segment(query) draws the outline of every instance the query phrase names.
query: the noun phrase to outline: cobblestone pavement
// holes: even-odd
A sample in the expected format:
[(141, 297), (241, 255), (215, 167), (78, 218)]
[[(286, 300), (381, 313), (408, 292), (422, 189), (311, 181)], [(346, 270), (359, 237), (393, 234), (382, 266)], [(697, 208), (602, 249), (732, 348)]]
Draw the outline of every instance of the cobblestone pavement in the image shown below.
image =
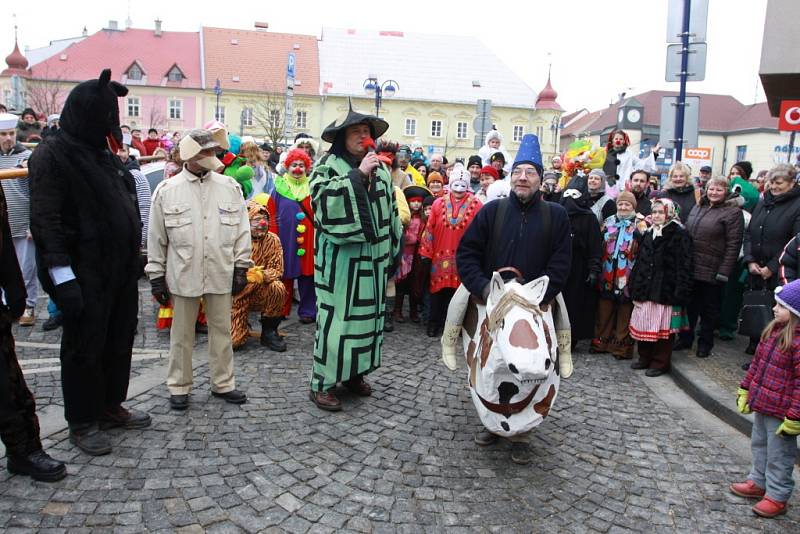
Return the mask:
[[(710, 357), (702, 359), (695, 358), (694, 362), (700, 370), (720, 386), (734, 395), (741, 381), (747, 373), (740, 367), (744, 363), (749, 361), (753, 357), (743, 353), (748, 344), (748, 339), (742, 336), (737, 336), (735, 340), (729, 341), (715, 340), (715, 344)], [(694, 355), (693, 349), (690, 354)]]
[(95, 459), (75, 451), (62, 431), (45, 440), (51, 454), (68, 462), (69, 477), (55, 484), (36, 483), (27, 478), (0, 473), (0, 527), (6, 532), (263, 532), (702, 532), (800, 532), (800, 499), (793, 497), (788, 515), (778, 520), (760, 520), (752, 514), (749, 503), (728, 493), (727, 484), (746, 475), (750, 463), (704, 435), (703, 429), (674, 412), (647, 387), (643, 375), (606, 356), (577, 355), (575, 376), (563, 383), (549, 418), (531, 434), (532, 464), (523, 468), (512, 463), (506, 441), (481, 449), (472, 440), (480, 425), (467, 391), (464, 369), (450, 374), (439, 361), (438, 347), (415, 326), (405, 324), (386, 338), (383, 366), (369, 377), (375, 391), (371, 398), (356, 398), (342, 391), (344, 412), (322, 413), (307, 398), (313, 327), (295, 323), (287, 327), (289, 352), (281, 354), (262, 351), (253, 339), (236, 357), (238, 386), (246, 391), (250, 401), (239, 408), (209, 397), (207, 366), (198, 368), (191, 406), (185, 414), (169, 411), (167, 389), (162, 385), (136, 397), (131, 404), (152, 414), (155, 423), (147, 430), (111, 432), (115, 452)]

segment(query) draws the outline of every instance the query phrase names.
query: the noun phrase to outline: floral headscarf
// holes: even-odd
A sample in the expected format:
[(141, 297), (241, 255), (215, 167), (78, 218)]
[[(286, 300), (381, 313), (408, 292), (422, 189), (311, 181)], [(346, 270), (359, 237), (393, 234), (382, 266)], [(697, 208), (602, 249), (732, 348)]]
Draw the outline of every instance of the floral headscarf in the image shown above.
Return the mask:
[(670, 198), (659, 198), (652, 201), (652, 208), (655, 208), (659, 204), (665, 208), (666, 215), (666, 219), (663, 225), (659, 225), (653, 224), (650, 229), (653, 233), (653, 237), (660, 237), (664, 228), (668, 225), (674, 223), (681, 227), (683, 226), (680, 221), (679, 215), (680, 213), (680, 209)]

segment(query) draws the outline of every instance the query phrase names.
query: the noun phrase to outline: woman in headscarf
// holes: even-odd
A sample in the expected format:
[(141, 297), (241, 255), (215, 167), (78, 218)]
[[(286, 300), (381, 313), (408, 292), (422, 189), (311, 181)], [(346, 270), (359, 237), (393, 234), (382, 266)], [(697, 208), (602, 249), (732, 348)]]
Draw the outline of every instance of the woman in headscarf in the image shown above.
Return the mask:
[(630, 276), (637, 256), (639, 244), (642, 235), (637, 228), (637, 202), (633, 193), (623, 190), (616, 199), (617, 213), (604, 221), (600, 231), (603, 237), (600, 280), (598, 285), (600, 293), (597, 307), (595, 333), (589, 352), (594, 353), (610, 353), (617, 359), (632, 359), (635, 341), (630, 336), (629, 325), (633, 308), (630, 293)]
[(602, 251), (602, 244), (599, 224), (595, 215), (590, 209), (590, 195), (586, 178), (580, 176), (572, 179), (563, 193), (560, 202), (568, 213), (571, 229), (572, 245), (571, 268), (563, 293), (570, 319), (573, 350), (579, 340), (592, 338), (594, 334), (595, 317), (597, 293), (595, 288), (600, 271), (600, 262)]
[(631, 336), (638, 341), (639, 360), (630, 365), (634, 369), (647, 369), (645, 375), (652, 378), (670, 371), (670, 366), (674, 335), (687, 327), (688, 322), (684, 308), (691, 300), (693, 269), (693, 254), (691, 238), (680, 222), (675, 203), (667, 197), (653, 200), (651, 217), (652, 225), (647, 231), (641, 243), (637, 260), (634, 266), (630, 283), (634, 306), (630, 323)]
[(606, 176), (604, 171), (600, 169), (592, 169), (588, 175), (587, 182), (589, 197), (589, 204), (588, 206), (595, 215), (599, 224), (609, 217), (616, 213), (616, 205), (612, 197), (607, 194), (607, 190)]

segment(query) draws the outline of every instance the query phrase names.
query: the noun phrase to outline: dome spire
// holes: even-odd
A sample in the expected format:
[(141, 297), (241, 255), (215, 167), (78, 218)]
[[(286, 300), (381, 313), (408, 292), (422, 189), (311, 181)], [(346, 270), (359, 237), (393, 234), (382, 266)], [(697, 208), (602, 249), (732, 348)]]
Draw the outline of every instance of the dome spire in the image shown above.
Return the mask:
[(3, 75), (27, 75), (28, 61), (22, 53), (20, 52), (18, 44), (18, 30), (16, 22), (14, 26), (15, 36), (15, 42), (13, 52), (5, 58), (8, 68), (1, 73)]
[(537, 109), (548, 109), (560, 111), (564, 111), (557, 102), (558, 93), (553, 88), (551, 82), (551, 70), (552, 64), (548, 64), (548, 79), (545, 87), (538, 95), (535, 107)]

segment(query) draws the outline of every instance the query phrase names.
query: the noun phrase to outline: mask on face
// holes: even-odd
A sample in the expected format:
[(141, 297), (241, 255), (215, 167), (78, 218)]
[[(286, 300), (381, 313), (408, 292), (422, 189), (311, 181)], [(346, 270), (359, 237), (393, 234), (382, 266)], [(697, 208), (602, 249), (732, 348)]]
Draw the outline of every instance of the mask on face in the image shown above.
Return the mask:
[(200, 159), (195, 162), (199, 166), (207, 170), (213, 171), (223, 166), (223, 163), (217, 158), (213, 156), (209, 156)]
[(450, 190), (457, 193), (465, 192), (467, 189), (467, 184), (460, 180), (459, 181), (453, 182), (450, 183)]

